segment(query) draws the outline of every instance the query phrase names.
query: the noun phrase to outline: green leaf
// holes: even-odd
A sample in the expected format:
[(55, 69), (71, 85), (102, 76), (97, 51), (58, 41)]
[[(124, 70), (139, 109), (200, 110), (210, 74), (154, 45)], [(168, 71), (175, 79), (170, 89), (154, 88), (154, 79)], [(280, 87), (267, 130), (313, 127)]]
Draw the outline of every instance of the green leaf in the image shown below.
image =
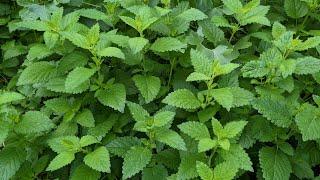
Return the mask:
[(204, 138), (210, 138), (210, 135), (208, 129), (205, 125), (205, 124), (199, 122), (191, 121), (190, 122), (186, 122), (179, 125), (178, 126), (179, 129), (184, 133), (197, 140), (200, 140)]
[(229, 111), (233, 105), (233, 95), (229, 88), (220, 88), (218, 89), (212, 89), (210, 92), (210, 93), (214, 98), (221, 106), (225, 108)]
[(77, 67), (69, 73), (66, 79), (65, 84), (65, 88), (67, 89), (71, 89), (71, 90), (76, 88), (82, 84), (83, 83), (90, 79), (91, 75), (92, 77), (96, 71), (94, 69), (90, 69), (82, 67)]
[(274, 39), (276, 39), (280, 38), (280, 36), (286, 32), (286, 27), (281, 24), (280, 23), (276, 21), (276, 23), (275, 21), (272, 27), (272, 35)]
[(114, 57), (122, 59), (125, 59), (125, 55), (124, 54), (119, 48), (113, 47), (108, 47), (106, 48), (105, 48), (99, 51), (98, 54), (99, 56), (104, 57)]
[(21, 94), (16, 92), (0, 92), (0, 105), (13, 102), (16, 101), (22, 100), (26, 98)]
[(131, 113), (131, 114), (135, 121), (139, 122), (140, 121), (145, 121), (146, 119), (150, 117), (149, 113), (141, 106), (138, 104), (130, 102), (127, 102), (128, 107)]
[(87, 9), (83, 8), (77, 11), (77, 14), (78, 12), (80, 16), (86, 17), (91, 19), (100, 20), (105, 20), (109, 17), (106, 14), (96, 9)]
[(152, 51), (159, 52), (173, 51), (177, 51), (184, 52), (185, 47), (186, 49), (186, 44), (183, 43), (176, 38), (168, 37), (161, 37), (163, 38), (158, 38), (151, 46), (150, 48)]
[(136, 86), (139, 90), (147, 103), (151, 102), (154, 98), (155, 99), (160, 90), (161, 84), (160, 78), (153, 76), (145, 75), (147, 76), (140, 75), (136, 75), (132, 78)]
[(62, 113), (67, 113), (67, 112), (72, 110), (72, 103), (68, 101), (68, 99), (61, 97), (60, 98), (56, 98), (50, 99), (44, 102), (45, 106), (48, 108), (49, 108), (54, 111), (54, 112), (64, 114)]
[(308, 7), (306, 3), (301, 1), (302, 0), (285, 0), (284, 3), (284, 7), (285, 11), (289, 17), (296, 19), (300, 18), (304, 16), (308, 13)]
[(213, 169), (214, 176), (214, 180), (231, 180), (235, 177), (238, 170), (237, 167), (232, 164), (228, 162), (224, 162), (215, 166), (214, 171)]
[(15, 131), (22, 134), (27, 134), (40, 133), (42, 132), (51, 130), (55, 125), (54, 124), (45, 114), (39, 111), (27, 111), (22, 117), (22, 118), (21, 122), (18, 123), (15, 128)]
[(161, 129), (156, 129), (155, 134), (155, 139), (158, 141), (168, 145), (169, 146), (176, 149), (181, 150), (186, 150), (186, 146), (184, 141), (178, 133), (172, 130), (163, 128)]
[(53, 50), (52, 52), (46, 45), (42, 44), (36, 44), (32, 46), (29, 50), (27, 57), (27, 59), (33, 61), (31, 60), (42, 59), (52, 54), (53, 54)]
[(283, 179), (289, 179), (290, 175), (292, 171), (291, 164), (287, 156), (281, 151), (277, 149), (270, 147), (264, 147), (260, 150), (259, 155), (260, 167), (262, 168), (263, 176), (266, 180)]
[(52, 49), (54, 47), (56, 43), (59, 39), (59, 34), (47, 31), (46, 31), (43, 35), (46, 46), (50, 49)]
[(196, 72), (191, 73), (187, 78), (186, 81), (207, 81), (211, 79), (211, 78), (204, 74)]
[(200, 139), (199, 142), (198, 147), (198, 151), (199, 153), (204, 152), (210, 150), (215, 147), (217, 146), (217, 141), (215, 140), (213, 140), (209, 138), (203, 138), (205, 139)]
[(219, 154), (225, 161), (231, 164), (232, 164), (233, 167), (236, 167), (244, 170), (253, 172), (252, 163), (249, 156), (246, 152), (240, 145), (232, 144), (229, 149), (229, 151), (222, 150)]
[(74, 69), (77, 67), (82, 67), (86, 65), (88, 61), (88, 57), (83, 53), (76, 51), (75, 51), (71, 53), (62, 57), (59, 62), (58, 69), (58, 71), (62, 73), (66, 73), (73, 69)]
[(70, 152), (63, 152), (59, 154), (51, 161), (46, 170), (49, 171), (54, 171), (63, 167), (71, 163), (75, 158), (75, 157), (74, 153)]
[(304, 57), (296, 59), (296, 67), (294, 73), (302, 75), (305, 74), (311, 74), (316, 73), (320, 71), (320, 59), (309, 56), (305, 56), (307, 57)]
[(12, 178), (16, 173), (19, 169), (22, 164), (26, 159), (27, 154), (24, 150), (23, 148), (9, 147), (5, 147), (7, 148), (3, 148), (0, 152), (0, 179), (3, 180), (7, 180), (12, 179)]
[(190, 90), (186, 89), (179, 89), (167, 95), (162, 101), (164, 103), (173, 106), (185, 109), (196, 109), (200, 107), (201, 105), (201, 103), (197, 98)]
[(211, 18), (211, 22), (212, 22), (218, 27), (232, 27), (229, 23), (227, 19), (225, 17), (221, 16), (218, 16), (216, 15)]
[(99, 142), (96, 137), (89, 135), (88, 135), (81, 137), (81, 138), (79, 142), (81, 147), (90, 146), (88, 145), (94, 144)]
[(81, 147), (79, 138), (75, 136), (63, 136), (54, 138), (48, 140), (48, 144), (53, 151), (59, 153), (66, 152), (70, 152), (75, 153), (79, 151)]
[(252, 101), (254, 98), (253, 94), (249, 91), (245, 89), (238, 87), (231, 87), (230, 90), (233, 96), (233, 103), (232, 107), (238, 107), (246, 105), (250, 105)]
[(210, 79), (211, 75), (213, 74), (212, 67), (213, 60), (211, 60), (204, 54), (196, 50), (192, 49), (190, 52), (190, 54), (191, 62), (194, 68), (195, 72), (201, 73), (208, 77)]
[(320, 138), (320, 134), (318, 133), (320, 129), (320, 124), (319, 109), (311, 105), (306, 103), (301, 106), (301, 111), (296, 115), (295, 120), (298, 127), (301, 132), (303, 140), (305, 141), (310, 140), (315, 140)]
[(155, 119), (154, 120), (153, 125), (156, 127), (162, 127), (172, 122), (174, 118), (175, 114), (175, 112), (167, 111), (163, 111), (156, 113), (153, 118)]
[(25, 69), (24, 69), (20, 75), (18, 80), (17, 85), (24, 85), (37, 83), (42, 82), (44, 82), (48, 80), (53, 76), (55, 75), (56, 71), (56, 67), (53, 63), (44, 61), (40, 62), (37, 62), (30, 65)]
[(80, 165), (76, 167), (71, 175), (71, 180), (96, 180), (100, 178), (100, 173), (94, 170), (83, 164), (80, 164)]
[(149, 40), (142, 37), (133, 37), (135, 38), (130, 38), (128, 42), (130, 48), (134, 54), (135, 54), (141, 51), (149, 42)]
[[(253, 0), (245, 6), (243, 7), (245, 8), (241, 9), (241, 13), (239, 13), (236, 17), (238, 21), (242, 26), (254, 23), (262, 24), (263, 25), (270, 26), (270, 21), (265, 17), (269, 10), (269, 6), (263, 6), (256, 4), (256, 7), (255, 5), (250, 7), (250, 4), (251, 5), (255, 3), (249, 4), (252, 2), (260, 2), (256, 0)], [(249, 6), (247, 6), (248, 4)]]
[(242, 8), (243, 6), (241, 2), (242, 1), (236, 0), (222, 0), (223, 4), (231, 11), (234, 13), (235, 13), (239, 12)]
[(126, 90), (124, 85), (122, 84), (117, 84), (119, 83), (115, 84), (114, 84), (110, 87), (104, 90), (101, 89), (101, 90), (96, 91), (95, 95), (98, 99), (103, 105), (108, 106), (118, 111), (123, 112), (125, 107), (126, 94)]
[(126, 153), (130, 150), (131, 147), (135, 146), (139, 146), (141, 145), (141, 141), (138, 138), (129, 136), (124, 136), (126, 137), (118, 137), (113, 140), (106, 145), (107, 148), (111, 153), (121, 157), (124, 157)]
[(314, 37), (308, 38), (306, 41), (302, 42), (296, 47), (295, 46), (295, 50), (299, 51), (303, 51), (307, 50), (311, 48), (314, 48), (320, 44), (320, 36), (316, 36)]
[(88, 153), (84, 158), (84, 163), (88, 166), (95, 170), (102, 172), (110, 172), (110, 159), (108, 149), (107, 151), (106, 147), (100, 146), (102, 147), (99, 147), (92, 152)]
[(29, 29), (33, 29), (39, 31), (45, 31), (49, 30), (49, 28), (46, 22), (38, 20), (27, 20), (20, 22), (16, 23), (16, 26), (25, 28)]
[(75, 118), (74, 118), (77, 123), (84, 127), (93, 127), (95, 126), (95, 122), (92, 112), (88, 109), (84, 109), (84, 110), (75, 116)]
[(75, 45), (79, 47), (84, 49), (88, 49), (90, 48), (90, 44), (87, 40), (85, 36), (75, 32), (61, 32), (61, 35), (70, 41)]
[(247, 124), (247, 121), (233, 121), (228, 123), (224, 126), (225, 136), (227, 138), (233, 138), (242, 132), (242, 131)]
[(211, 42), (217, 45), (224, 40), (225, 40), (225, 36), (224, 31), (223, 31), (213, 23), (210, 21), (201, 21), (203, 22), (199, 22), (200, 27), (201, 25), (202, 31), (206, 39)]
[(280, 127), (289, 127), (292, 122), (292, 114), (291, 109), (287, 104), (287, 103), (280, 99), (263, 97), (262, 98), (258, 98), (253, 101), (252, 104), (254, 108), (266, 118), (276, 125)]
[(168, 173), (166, 168), (162, 165), (154, 165), (153, 167), (149, 167), (145, 168), (144, 169), (142, 172), (142, 180), (147, 180), (151, 179), (156, 180), (162, 180), (167, 178), (168, 177)]
[(213, 170), (205, 164), (203, 162), (197, 161), (196, 164), (197, 173), (198, 173), (202, 180), (212, 180), (214, 179), (213, 174)]
[(133, 148), (129, 150), (126, 154), (124, 158), (123, 168), (122, 169), (123, 179), (127, 179), (131, 177), (136, 174), (142, 170), (148, 165), (151, 160), (152, 154), (150, 150), (146, 148), (142, 147), (133, 147)]

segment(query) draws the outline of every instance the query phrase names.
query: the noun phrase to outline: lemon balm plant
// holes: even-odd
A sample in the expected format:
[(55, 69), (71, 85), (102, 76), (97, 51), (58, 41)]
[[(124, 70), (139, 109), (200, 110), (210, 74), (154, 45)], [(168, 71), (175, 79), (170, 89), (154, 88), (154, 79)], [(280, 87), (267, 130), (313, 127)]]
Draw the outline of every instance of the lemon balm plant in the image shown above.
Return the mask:
[(261, 0), (4, 0), (0, 5), (0, 41), (1, 47), (0, 74), (0, 179), (69, 179), (73, 180), (124, 179), (167, 179), (171, 180), (190, 179), (215, 180), (248, 179), (319, 179), (320, 150), (319, 146), (320, 132), (320, 0), (281, 0), (277, 1)]

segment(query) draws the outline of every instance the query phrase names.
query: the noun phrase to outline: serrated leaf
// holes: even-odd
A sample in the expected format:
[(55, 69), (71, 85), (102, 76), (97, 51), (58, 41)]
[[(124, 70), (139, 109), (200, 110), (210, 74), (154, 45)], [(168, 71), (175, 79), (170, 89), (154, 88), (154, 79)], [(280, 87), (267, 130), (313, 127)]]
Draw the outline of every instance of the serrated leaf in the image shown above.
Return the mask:
[(70, 152), (74, 153), (79, 151), (81, 147), (80, 145), (80, 141), (78, 137), (74, 136), (63, 136), (54, 138), (48, 140), (48, 144), (53, 151), (59, 153), (66, 152)]
[(96, 90), (95, 96), (103, 105), (108, 106), (118, 111), (123, 112), (125, 107), (126, 94), (126, 90), (124, 85), (122, 84), (115, 84), (113, 85), (107, 89), (103, 90), (102, 89), (97, 91)]
[(213, 174), (213, 170), (207, 165), (200, 161), (197, 161), (196, 164), (197, 173), (198, 173), (202, 180), (213, 180), (214, 178)]
[(131, 114), (135, 121), (139, 122), (140, 121), (144, 121), (151, 116), (149, 114), (141, 105), (135, 103), (129, 102), (127, 102), (128, 107), (131, 113)]
[(53, 63), (44, 61), (40, 62), (37, 62), (30, 65), (25, 69), (24, 69), (19, 77), (17, 84), (18, 85), (24, 85), (37, 83), (42, 82), (44, 82), (48, 80), (53, 76), (55, 75), (56, 71), (56, 67)]
[(239, 145), (234, 145), (234, 144), (230, 146), (229, 151), (223, 151), (219, 152), (219, 156), (220, 154), (224, 160), (229, 163), (233, 165), (232, 166), (248, 171), (253, 171), (252, 163), (249, 156), (243, 148)]
[(294, 71), (294, 73), (299, 74), (311, 74), (316, 73), (320, 71), (320, 59), (309, 56), (305, 56), (307, 57), (304, 57), (296, 59), (296, 67)]
[(130, 48), (134, 54), (138, 53), (139, 52), (148, 44), (149, 40), (142, 37), (137, 37), (133, 38), (130, 38), (128, 42)]
[(15, 128), (15, 131), (22, 134), (28, 134), (39, 133), (50, 130), (51, 129), (55, 126), (53, 122), (43, 113), (39, 111), (27, 111), (22, 117), (22, 118), (21, 122), (18, 123)]
[(123, 176), (124, 179), (128, 179), (142, 170), (148, 165), (151, 159), (152, 155), (151, 151), (150, 150), (143, 147), (134, 147), (128, 151), (125, 156), (122, 170)]
[(78, 12), (80, 16), (86, 17), (91, 19), (100, 20), (104, 20), (108, 18), (108, 16), (104, 13), (96, 9), (84, 9), (84, 8), (77, 11)]
[(88, 60), (88, 57), (83, 53), (76, 51), (62, 57), (59, 62), (58, 69), (59, 72), (64, 73), (65, 73), (71, 70), (76, 68), (77, 67), (82, 67), (86, 65)]
[(166, 98), (161, 101), (164, 103), (173, 106), (185, 109), (196, 109), (200, 107), (201, 105), (200, 101), (196, 98), (196, 97), (190, 90), (184, 89), (179, 89), (167, 95)]
[(286, 32), (286, 27), (281, 24), (278, 22), (274, 22), (273, 26), (272, 27), (272, 35), (274, 39), (275, 39), (279, 38), (282, 34)]
[(191, 73), (187, 78), (186, 81), (207, 81), (211, 79), (211, 78), (204, 74), (196, 72)]
[(155, 165), (154, 167), (150, 167), (144, 168), (144, 170), (142, 172), (142, 180), (147, 180), (151, 179), (156, 180), (162, 180), (167, 178), (168, 177), (168, 173), (166, 168), (162, 165)]
[(242, 131), (248, 122), (246, 121), (234, 121), (227, 123), (224, 127), (225, 137), (229, 138), (233, 138), (242, 132)]
[(186, 150), (186, 146), (184, 141), (179, 134), (172, 130), (163, 128), (161, 129), (156, 129), (155, 134), (155, 139), (158, 141), (168, 145), (173, 148), (180, 150)]
[(108, 150), (104, 146), (100, 146), (102, 147), (99, 147), (92, 152), (88, 153), (84, 158), (84, 163), (88, 166), (95, 170), (103, 172), (110, 172), (110, 159)]
[(163, 111), (156, 113), (153, 118), (154, 120), (153, 125), (156, 127), (162, 127), (168, 124), (173, 121), (175, 114), (175, 112), (169, 111)]
[(150, 76), (146, 75), (147, 76), (140, 75), (136, 75), (132, 78), (136, 86), (139, 90), (147, 103), (151, 102), (156, 97), (160, 90), (161, 84), (161, 82), (159, 78), (154, 76)]
[(74, 153), (70, 152), (63, 152), (59, 154), (51, 161), (46, 170), (49, 171), (54, 171), (63, 167), (71, 163), (75, 158), (75, 157)]
[(127, 152), (129, 151), (131, 147), (135, 146), (139, 146), (141, 145), (141, 141), (138, 138), (129, 136), (124, 136), (126, 137), (118, 137), (113, 140), (106, 145), (107, 149), (113, 154), (117, 155), (118, 156), (124, 157), (126, 153)]
[(213, 140), (209, 138), (202, 138), (204, 139), (200, 139), (198, 145), (198, 151), (199, 153), (204, 152), (210, 150), (215, 147), (217, 146), (217, 141), (215, 140)]
[(8, 180), (12, 178), (19, 169), (22, 164), (25, 160), (27, 154), (26, 153), (23, 148), (7, 147), (0, 151), (0, 179), (3, 180)]
[(95, 122), (92, 112), (88, 109), (84, 109), (83, 111), (75, 116), (75, 118), (74, 118), (77, 123), (84, 127), (94, 127), (95, 123)]
[(82, 67), (77, 67), (68, 74), (65, 83), (65, 88), (67, 89), (71, 89), (71, 90), (76, 88), (82, 84), (83, 83), (90, 79), (91, 75), (92, 77), (96, 71), (94, 69), (90, 69)]
[(320, 134), (318, 133), (320, 129), (320, 125), (319, 110), (315, 107), (309, 104), (305, 104), (300, 108), (302, 108), (300, 112), (296, 115), (295, 120), (300, 131), (301, 131), (302, 137), (304, 141), (311, 140), (315, 140), (320, 138)]
[(87, 40), (85, 36), (80, 34), (76, 32), (61, 32), (61, 35), (70, 41), (75, 45), (79, 47), (84, 49), (88, 49), (90, 48), (90, 44)]
[(49, 28), (46, 22), (38, 20), (28, 20), (24, 21), (16, 23), (17, 28), (18, 27), (21, 27), (29, 29), (33, 29), (39, 31), (45, 31), (49, 30)]
[(27, 59), (33, 61), (31, 60), (42, 59), (52, 54), (53, 54), (53, 50), (52, 52), (46, 45), (42, 44), (36, 44), (32, 46), (29, 50), (27, 57)]
[(0, 105), (13, 102), (16, 101), (23, 100), (25, 98), (22, 94), (15, 92), (0, 92)]
[(254, 100), (252, 103), (253, 107), (259, 111), (262, 115), (276, 125), (280, 127), (289, 127), (292, 122), (292, 114), (291, 109), (286, 103), (286, 102), (272, 98), (268, 98), (264, 97), (263, 98), (259, 98)]
[(304, 16), (308, 13), (308, 7), (306, 3), (301, 1), (302, 0), (285, 0), (284, 3), (284, 7), (285, 11), (289, 17), (296, 18), (294, 19), (300, 18)]
[(96, 137), (89, 135), (88, 135), (81, 137), (81, 138), (79, 142), (81, 147), (90, 146), (88, 145), (94, 144), (99, 142)]
[(223, 3), (228, 9), (234, 13), (238, 12), (239, 11), (240, 11), (243, 6), (241, 2), (242, 1), (236, 0), (224, 0), (222, 1)]
[(183, 52), (186, 47), (186, 44), (182, 43), (181, 41), (176, 38), (168, 37), (161, 37), (163, 38), (159, 38), (151, 45), (150, 49), (153, 51), (158, 52), (175, 51), (178, 51)]
[(100, 178), (100, 173), (87, 166), (83, 164), (80, 165), (76, 167), (71, 175), (70, 180), (96, 180)]
[(48, 48), (51, 49), (55, 46), (56, 43), (59, 39), (59, 34), (47, 31), (46, 31), (43, 36), (44, 38), (45, 43)]
[(228, 162), (224, 162), (215, 166), (214, 171), (213, 169), (214, 176), (214, 180), (231, 180), (235, 177), (238, 170), (237, 167), (232, 164)]
[(213, 73), (212, 70), (212, 66), (213, 60), (211, 60), (204, 54), (196, 50), (192, 49), (190, 52), (190, 54), (191, 62), (194, 68), (195, 72), (201, 73), (207, 76), (211, 79), (212, 78), (210, 78)]
[(277, 149), (269, 147), (264, 147), (260, 150), (259, 155), (260, 167), (262, 168), (263, 176), (266, 180), (285, 179), (289, 179), (292, 170), (290, 162), (287, 156), (281, 151)]
[(307, 41), (301, 42), (296, 48), (295, 46), (295, 50), (299, 51), (303, 51), (311, 48), (314, 48), (320, 44), (320, 36), (314, 36), (316, 37), (311, 37), (306, 40)]
[(200, 140), (206, 138), (210, 138), (210, 135), (208, 129), (205, 125), (205, 124), (198, 122), (193, 121), (189, 122), (186, 122), (179, 125), (178, 126), (179, 129), (186, 134), (193, 138), (197, 140)]
[(113, 47), (107, 47), (103, 49), (98, 52), (98, 55), (104, 57), (114, 57), (122, 59), (125, 59), (125, 55), (124, 54), (119, 48)]
[(214, 89), (210, 91), (210, 93), (214, 98), (221, 106), (225, 108), (229, 111), (231, 108), (233, 104), (233, 98), (234, 100), (232, 92), (227, 88), (220, 88), (218, 89)]

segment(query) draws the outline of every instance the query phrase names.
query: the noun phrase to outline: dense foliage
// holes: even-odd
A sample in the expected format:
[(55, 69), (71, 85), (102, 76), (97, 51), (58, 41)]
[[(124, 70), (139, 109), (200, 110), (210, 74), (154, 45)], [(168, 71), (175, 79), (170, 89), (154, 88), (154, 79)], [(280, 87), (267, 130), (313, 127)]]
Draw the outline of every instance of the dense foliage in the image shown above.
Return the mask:
[(129, 0), (2, 0), (0, 4), (0, 39), (1, 47), (0, 74), (0, 180), (59, 179), (84, 180), (109, 179), (177, 180), (186, 179), (220, 180), (245, 179), (285, 180), (290, 179), (314, 179), (319, 175), (320, 153), (320, 0)]

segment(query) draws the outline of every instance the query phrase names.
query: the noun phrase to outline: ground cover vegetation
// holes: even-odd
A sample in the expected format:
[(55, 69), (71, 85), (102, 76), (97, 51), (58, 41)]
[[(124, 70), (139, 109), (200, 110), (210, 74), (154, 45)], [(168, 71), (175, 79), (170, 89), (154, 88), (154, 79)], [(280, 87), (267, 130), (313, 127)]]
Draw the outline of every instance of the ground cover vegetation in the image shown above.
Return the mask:
[(2, 0), (0, 4), (0, 42), (1, 46), (0, 75), (0, 180), (59, 179), (84, 180), (111, 179), (175, 180), (186, 179), (219, 180), (248, 179), (283, 180), (292, 179), (318, 179), (320, 158), (320, 0), (138, 0)]

